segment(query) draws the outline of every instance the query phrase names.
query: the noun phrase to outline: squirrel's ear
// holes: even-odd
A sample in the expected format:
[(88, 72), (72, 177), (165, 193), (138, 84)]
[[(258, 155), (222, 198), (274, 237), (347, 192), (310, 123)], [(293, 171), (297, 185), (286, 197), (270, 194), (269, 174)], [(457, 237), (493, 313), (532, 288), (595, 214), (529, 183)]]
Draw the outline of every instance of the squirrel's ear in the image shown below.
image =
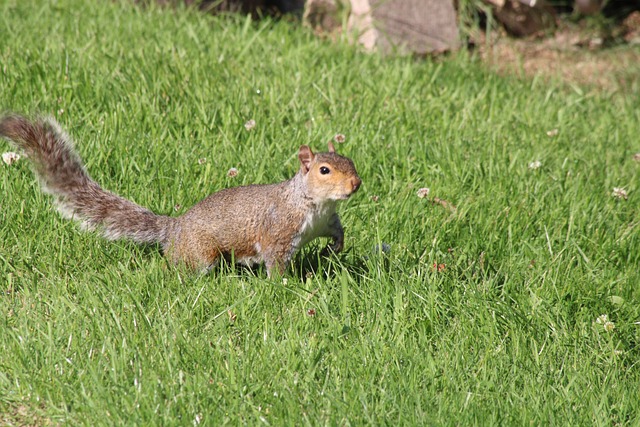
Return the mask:
[(331, 153), (335, 153), (335, 148), (332, 142), (330, 140), (328, 143), (328, 152)]
[(311, 162), (312, 162), (315, 156), (311, 149), (308, 146), (304, 145), (299, 148), (299, 159), (302, 167), (305, 173), (309, 172)]

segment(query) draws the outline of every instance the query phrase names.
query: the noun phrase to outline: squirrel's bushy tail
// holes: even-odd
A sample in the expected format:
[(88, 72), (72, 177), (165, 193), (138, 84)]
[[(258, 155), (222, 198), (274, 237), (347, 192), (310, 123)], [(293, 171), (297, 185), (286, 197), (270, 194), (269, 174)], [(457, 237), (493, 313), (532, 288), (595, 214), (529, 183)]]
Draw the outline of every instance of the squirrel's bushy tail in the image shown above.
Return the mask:
[(41, 119), (33, 122), (19, 115), (9, 115), (0, 119), (0, 135), (12, 141), (18, 148), (22, 149), (32, 163), (36, 174), (40, 180), (44, 191), (53, 195), (56, 199), (59, 209), (64, 216), (78, 220), (86, 227), (91, 229), (98, 228), (102, 229), (105, 236), (110, 239), (128, 238), (140, 243), (166, 242), (173, 218), (159, 215), (117, 195), (104, 190), (88, 175), (80, 158), (74, 149), (71, 140), (54, 119)]

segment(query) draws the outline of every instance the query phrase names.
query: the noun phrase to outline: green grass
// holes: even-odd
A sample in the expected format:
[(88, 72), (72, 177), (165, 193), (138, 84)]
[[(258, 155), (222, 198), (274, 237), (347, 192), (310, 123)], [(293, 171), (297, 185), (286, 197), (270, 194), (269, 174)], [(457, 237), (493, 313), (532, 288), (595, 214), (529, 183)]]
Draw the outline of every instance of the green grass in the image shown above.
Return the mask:
[[(228, 266), (207, 276), (192, 275), (168, 265), (157, 248), (107, 241), (94, 233), (84, 233), (55, 213), (50, 198), (40, 192), (26, 161), (0, 166), (0, 282), (0, 423), (11, 425), (194, 425), (361, 425), (635, 425), (639, 424), (640, 290), (640, 165), (631, 158), (640, 148), (640, 94), (604, 95), (494, 76), (463, 56), (436, 62), (366, 55), (347, 45), (325, 43), (292, 23), (271, 21), (251, 22), (242, 17), (212, 17), (184, 10), (143, 9), (115, 2), (66, 0), (40, 2), (9, 0), (0, 3), (0, 109), (54, 115), (73, 136), (92, 176), (105, 187), (163, 214), (176, 215), (212, 192), (232, 185), (280, 181), (295, 173), (297, 147), (306, 143), (321, 151), (337, 132), (347, 137), (337, 150), (353, 159), (364, 182), (360, 193), (341, 206), (347, 252), (331, 259), (317, 259), (318, 241), (300, 254), (285, 282), (266, 279), (264, 269), (249, 271)], [(616, 325), (611, 333), (595, 320), (603, 313)], [(625, 187), (628, 201), (612, 198), (612, 187)], [(457, 206), (455, 212), (431, 201), (435, 196)], [(383, 241), (392, 247), (386, 256), (373, 251)], [(416, 197), (420, 186), (432, 189), (428, 199)], [(225, 176), (231, 166), (240, 170), (236, 179)], [(249, 132), (243, 126), (251, 118), (258, 124)], [(536, 159), (543, 165), (535, 171), (527, 166)], [(0, 141), (0, 152), (11, 148)]]

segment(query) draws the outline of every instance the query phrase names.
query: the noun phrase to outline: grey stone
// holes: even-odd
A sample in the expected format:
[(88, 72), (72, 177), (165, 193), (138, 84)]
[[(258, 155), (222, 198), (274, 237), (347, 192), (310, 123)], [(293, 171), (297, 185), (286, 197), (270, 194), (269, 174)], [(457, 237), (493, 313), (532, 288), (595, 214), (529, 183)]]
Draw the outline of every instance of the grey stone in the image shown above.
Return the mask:
[(351, 15), (349, 19), (348, 29), (358, 31), (358, 41), (367, 49), (379, 49), (386, 53), (398, 48), (407, 51), (422, 55), (458, 49), (460, 43), (456, 15), (452, 0), (351, 0)]

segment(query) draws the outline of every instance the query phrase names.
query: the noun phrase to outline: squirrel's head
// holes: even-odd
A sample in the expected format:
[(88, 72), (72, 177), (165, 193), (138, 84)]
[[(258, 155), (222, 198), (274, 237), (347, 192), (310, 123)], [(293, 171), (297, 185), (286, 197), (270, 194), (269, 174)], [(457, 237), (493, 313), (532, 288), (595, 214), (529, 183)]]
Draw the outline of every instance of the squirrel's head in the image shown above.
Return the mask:
[(333, 144), (329, 141), (328, 152), (314, 154), (308, 146), (304, 145), (299, 148), (299, 158), (301, 166), (301, 172), (306, 179), (308, 195), (318, 202), (329, 200), (339, 200), (348, 198), (360, 188), (361, 180), (356, 171), (354, 164), (351, 160), (336, 153)]

